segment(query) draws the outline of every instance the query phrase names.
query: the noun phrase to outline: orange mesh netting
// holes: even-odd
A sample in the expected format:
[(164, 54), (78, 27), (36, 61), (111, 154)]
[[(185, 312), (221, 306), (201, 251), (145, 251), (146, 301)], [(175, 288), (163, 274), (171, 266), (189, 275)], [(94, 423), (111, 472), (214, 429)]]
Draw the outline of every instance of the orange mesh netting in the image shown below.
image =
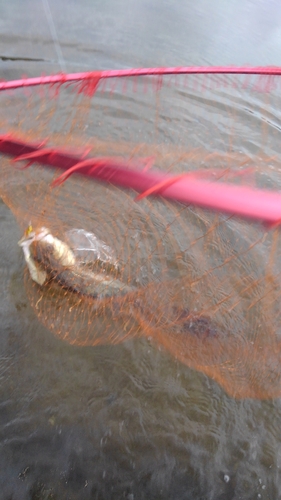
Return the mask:
[[(26, 161), (16, 163), (4, 154), (1, 158), (0, 194), (15, 216), (23, 232), (31, 221), (33, 228), (47, 227), (56, 238), (65, 239), (68, 231), (81, 228), (93, 234), (113, 250), (118, 266), (103, 273), (124, 284), (124, 291), (97, 298), (71, 291), (53, 279), (42, 286), (35, 283), (26, 269), (24, 281), (29, 300), (39, 320), (60, 338), (74, 345), (93, 345), (119, 342), (138, 336), (146, 336), (190, 367), (203, 372), (217, 381), (231, 396), (238, 397), (270, 398), (281, 396), (280, 266), (281, 253), (279, 228), (268, 230), (263, 226), (227, 215), (148, 196), (136, 202), (136, 191), (96, 182), (80, 175), (73, 175), (59, 186), (53, 187), (52, 182), (62, 173), (35, 163), (24, 169)], [(46, 140), (46, 148), (57, 148), (84, 157), (112, 157), (131, 163), (138, 161), (145, 167), (175, 174), (200, 171), (210, 173), (210, 184), (223, 180), (231, 184), (278, 190), (281, 182), (280, 168), (278, 163), (280, 119), (275, 111), (279, 106), (278, 85), (268, 85), (269, 77), (212, 76), (169, 75), (160, 77), (148, 76), (96, 81), (91, 92), (80, 83), (63, 83), (1, 92), (1, 134), (8, 134), (28, 143), (39, 144)]]

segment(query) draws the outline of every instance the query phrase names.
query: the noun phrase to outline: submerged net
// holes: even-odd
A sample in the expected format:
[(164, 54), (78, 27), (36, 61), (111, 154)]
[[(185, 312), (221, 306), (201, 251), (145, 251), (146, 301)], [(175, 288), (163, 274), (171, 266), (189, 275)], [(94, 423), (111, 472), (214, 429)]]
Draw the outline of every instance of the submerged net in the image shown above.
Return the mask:
[[(24, 280), (30, 303), (41, 322), (60, 338), (74, 345), (92, 345), (121, 342), (130, 338), (146, 336), (190, 367), (203, 372), (217, 381), (231, 396), (238, 397), (270, 398), (281, 396), (280, 264), (281, 257), (279, 228), (268, 230), (263, 224), (240, 219), (235, 216), (150, 196), (136, 201), (136, 191), (98, 182), (77, 173), (55, 188), (53, 182), (62, 172), (34, 163), (25, 168), (27, 161), (15, 162), (3, 154), (1, 158), (0, 195), (13, 212), (23, 232), (31, 221), (33, 228), (47, 227), (54, 236), (64, 240), (68, 231), (80, 228), (91, 233), (111, 249), (119, 266), (108, 271), (110, 278), (124, 283), (125, 293), (110, 293), (96, 299), (85, 294), (72, 292), (54, 280), (42, 286), (35, 283), (26, 269)], [(114, 158), (134, 167), (135, 162), (149, 171), (154, 169), (175, 175), (191, 172), (210, 177), (210, 187), (222, 181), (235, 185), (270, 190), (280, 190), (281, 178), (278, 157), (280, 150), (279, 77), (239, 75), (171, 75), (94, 79), (70, 83), (65, 81), (31, 88), (5, 90), (1, 95), (1, 133), (25, 142), (72, 153), (82, 159), (87, 157)]]

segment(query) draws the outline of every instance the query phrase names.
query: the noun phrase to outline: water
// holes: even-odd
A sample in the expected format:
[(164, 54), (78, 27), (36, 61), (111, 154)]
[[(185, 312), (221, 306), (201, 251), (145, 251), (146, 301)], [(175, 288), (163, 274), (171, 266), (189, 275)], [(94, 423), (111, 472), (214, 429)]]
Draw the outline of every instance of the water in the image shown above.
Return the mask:
[[(146, 339), (135, 339), (116, 346), (81, 347), (70, 346), (55, 337), (39, 323), (28, 302), (23, 285), (24, 261), (17, 243), (21, 233), (10, 211), (1, 203), (0, 271), (1, 275), (0, 402), (0, 500), (41, 499), (164, 499), (183, 500), (278, 499), (281, 495), (281, 444), (280, 435), (281, 411), (280, 398), (271, 401), (236, 400), (228, 396), (219, 385), (203, 374), (184, 365)], [(12, 58), (44, 59), (42, 61), (0, 60), (1, 77), (6, 79), (59, 71), (63, 65), (68, 70), (164, 65), (239, 64), (280, 65), (280, 6), (277, 1), (243, 2), (213, 2), (131, 1), (98, 1), (48, 1), (57, 35), (53, 41), (44, 2), (14, 0), (0, 6), (0, 55)], [(233, 102), (233, 109), (245, 114), (243, 148), (254, 155), (262, 149), (258, 137), (247, 132), (260, 127), (259, 103), (250, 96)], [(201, 146), (200, 127), (212, 128), (212, 122), (203, 113), (191, 138)], [(224, 121), (213, 148), (224, 149)], [(279, 109), (269, 119), (278, 139)], [(275, 140), (268, 144), (268, 155), (279, 150)], [(137, 128), (137, 120), (127, 115), (128, 124)], [(253, 111), (251, 121), (245, 109)]]

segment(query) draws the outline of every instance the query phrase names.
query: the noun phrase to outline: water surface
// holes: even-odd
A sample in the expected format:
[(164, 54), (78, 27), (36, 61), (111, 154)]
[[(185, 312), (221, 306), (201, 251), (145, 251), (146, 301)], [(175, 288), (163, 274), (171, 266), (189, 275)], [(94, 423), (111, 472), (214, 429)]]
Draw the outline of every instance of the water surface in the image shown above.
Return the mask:
[[(75, 347), (63, 342), (43, 327), (30, 307), (23, 284), (24, 261), (17, 243), (21, 233), (10, 211), (1, 203), (1, 254), (0, 419), (0, 499), (161, 499), (278, 499), (281, 494), (280, 467), (281, 453), (280, 428), (281, 410), (280, 399), (265, 401), (232, 398), (215, 382), (199, 371), (192, 370), (146, 338), (133, 339), (117, 346)], [(51, 72), (141, 66), (208, 64), (243, 64), (280, 65), (280, 6), (277, 1), (243, 2), (176, 2), (108, 1), (104, 2), (75, 1), (21, 2), (14, 0), (0, 6), (0, 55), (4, 57), (0, 62), (1, 77), (5, 79)], [(279, 154), (279, 108), (267, 109), (264, 95), (220, 93), (219, 101), (210, 101), (209, 95), (193, 101), (194, 107), (185, 108), (186, 97), (191, 98), (190, 92), (181, 88), (174, 96), (173, 108), (162, 103), (162, 127), (157, 138), (171, 143), (175, 127), (190, 130), (187, 139), (182, 132), (174, 135), (186, 141), (187, 148), (205, 147), (209, 152), (230, 150), (227, 116), (240, 116), (231, 123), (240, 125), (231, 134), (233, 149), (253, 156)], [(108, 129), (114, 137), (114, 127), (122, 124), (122, 132), (116, 132), (116, 139), (125, 140), (129, 129), (130, 140), (153, 142), (154, 119), (144, 133), (140, 130), (145, 118), (145, 97), (136, 94), (133, 98), (129, 114), (122, 113), (122, 99), (118, 93), (108, 103), (108, 116), (99, 132), (102, 138)], [(168, 120), (182, 107), (181, 121), (171, 125)], [(261, 121), (266, 118), (268, 124), (266, 134), (261, 134)], [(25, 106), (23, 96), (18, 107)], [(213, 107), (214, 113), (204, 112)], [(267, 149), (260, 141), (263, 136)], [(21, 58), (43, 60), (30, 61)]]

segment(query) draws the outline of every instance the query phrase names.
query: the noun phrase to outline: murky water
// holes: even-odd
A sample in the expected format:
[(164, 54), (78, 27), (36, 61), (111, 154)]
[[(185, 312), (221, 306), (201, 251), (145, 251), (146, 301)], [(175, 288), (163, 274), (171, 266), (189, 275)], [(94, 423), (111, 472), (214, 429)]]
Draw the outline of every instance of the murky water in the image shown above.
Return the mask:
[[(21, 233), (11, 213), (1, 202), (0, 271), (1, 275), (0, 400), (0, 498), (4, 500), (41, 499), (168, 499), (183, 500), (278, 499), (281, 495), (281, 441), (280, 437), (281, 399), (265, 401), (246, 399), (240, 401), (228, 396), (220, 386), (201, 372), (190, 369), (145, 338), (130, 340), (116, 346), (75, 347), (61, 341), (40, 324), (29, 304), (23, 284), (24, 261), (17, 243)], [(56, 71), (114, 67), (193, 64), (280, 64), (280, 5), (276, 2), (196, 2), (154, 2), (135, 0), (129, 6), (123, 1), (90, 2), (62, 1), (37, 2), (29, 0), (24, 4), (15, 0), (0, 6), (1, 55), (5, 57), (39, 59), (44, 61), (0, 60), (1, 77), (5, 79)], [(269, 156), (279, 152), (279, 107), (266, 116), (269, 134), (257, 134), (266, 100), (249, 94), (232, 97), (231, 115), (238, 114), (243, 128), (232, 132), (232, 148), (254, 156), (263, 153)], [(221, 92), (219, 105), (209, 100), (191, 108), (184, 109), (182, 122), (176, 127), (189, 128), (188, 147), (204, 147), (206, 136), (211, 138), (210, 151), (228, 151), (230, 147), (226, 126), (231, 97)], [(118, 95), (109, 102), (111, 129), (122, 121), (124, 132), (130, 127), (130, 134), (138, 139), (143, 107), (142, 99), (136, 94), (129, 114), (121, 113), (122, 98)], [(159, 135), (171, 141), (170, 123), (164, 119), (176, 113), (168, 105), (162, 109), (163, 127)], [(179, 110), (188, 95), (187, 91), (179, 90), (173, 105)], [(217, 118), (215, 133), (210, 115), (204, 113), (205, 106), (214, 107)], [(106, 121), (98, 133), (102, 136), (107, 127)], [(152, 137), (149, 129), (145, 140), (149, 144)], [(266, 137), (266, 152), (261, 143), (261, 137)], [(52, 31), (51, 12), (57, 35)]]

